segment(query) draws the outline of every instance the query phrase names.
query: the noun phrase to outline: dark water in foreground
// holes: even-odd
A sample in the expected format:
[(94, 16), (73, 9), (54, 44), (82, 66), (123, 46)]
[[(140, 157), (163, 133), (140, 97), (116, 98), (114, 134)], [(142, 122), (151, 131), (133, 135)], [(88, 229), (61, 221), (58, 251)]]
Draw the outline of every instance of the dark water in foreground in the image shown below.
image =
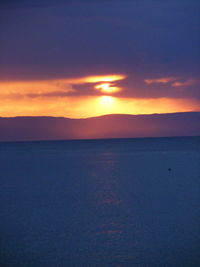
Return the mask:
[(50, 142), (0, 143), (0, 210), (1, 214), (0, 227), (0, 266), (26, 267), (111, 267), (116, 266), (145, 267), (200, 266), (200, 138), (189, 138), (133, 139), (121, 140), (72, 141)]

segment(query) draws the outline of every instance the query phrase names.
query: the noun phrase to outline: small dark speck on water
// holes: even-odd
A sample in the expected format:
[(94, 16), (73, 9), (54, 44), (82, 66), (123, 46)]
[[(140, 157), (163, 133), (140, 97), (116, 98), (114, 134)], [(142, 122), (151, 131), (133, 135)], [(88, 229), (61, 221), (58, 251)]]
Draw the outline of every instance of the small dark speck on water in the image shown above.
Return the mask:
[(171, 168), (168, 168), (168, 171), (171, 171)]

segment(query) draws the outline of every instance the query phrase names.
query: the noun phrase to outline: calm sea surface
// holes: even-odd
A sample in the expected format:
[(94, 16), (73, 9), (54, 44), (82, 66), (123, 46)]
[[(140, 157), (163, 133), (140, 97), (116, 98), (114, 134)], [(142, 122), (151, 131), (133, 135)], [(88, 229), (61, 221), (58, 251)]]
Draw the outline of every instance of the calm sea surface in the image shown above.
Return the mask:
[(183, 137), (179, 138), (129, 139), (40, 142), (8, 143), (0, 143), (0, 266), (19, 267), (117, 267), (123, 266), (134, 267), (196, 267), (200, 265), (200, 137)]

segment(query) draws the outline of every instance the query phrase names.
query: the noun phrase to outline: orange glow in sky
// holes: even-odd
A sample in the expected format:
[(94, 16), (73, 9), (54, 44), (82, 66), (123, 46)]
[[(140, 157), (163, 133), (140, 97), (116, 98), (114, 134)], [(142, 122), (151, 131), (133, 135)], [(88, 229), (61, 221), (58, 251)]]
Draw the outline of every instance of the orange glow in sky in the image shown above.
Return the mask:
[[(112, 74), (114, 75), (96, 76), (91, 76), (79, 78), (72, 78), (56, 80), (32, 81), (0, 82), (0, 116), (3, 117), (26, 116), (60, 116), (72, 118), (84, 118), (98, 116), (108, 114), (142, 114), (165, 113), (181, 112), (196, 111), (200, 111), (200, 100), (191, 98), (140, 98), (116, 97), (110, 95), (121, 90), (121, 88), (112, 84), (127, 77), (124, 75)], [(99, 90), (102, 94), (102, 96), (96, 96), (92, 95), (84, 96), (79, 95), (81, 88), (77, 92), (73, 85), (79, 84), (83, 84), (87, 83), (94, 83), (93, 90)]]
[(192, 99), (172, 99), (168, 98), (150, 99), (121, 98), (110, 96), (88, 96), (75, 97), (71, 96), (63, 97), (43, 97), (39, 96), (34, 98), (22, 97), (18, 99), (10, 98), (0, 99), (0, 116), (4, 117), (25, 116), (60, 116), (72, 118), (84, 118), (98, 116), (108, 114), (141, 114), (164, 113), (195, 111), (199, 111), (200, 101)]
[(112, 110), (115, 100), (116, 99), (110, 96), (103, 96), (99, 98), (100, 100), (100, 105), (102, 105), (102, 108), (110, 108)]
[(116, 75), (95, 76), (91, 76), (78, 78), (59, 79), (53, 80), (31, 81), (0, 81), (0, 97), (3, 95), (21, 95), (38, 94), (38, 95), (51, 93), (62, 92), (68, 93), (75, 92), (73, 85), (92, 83), (101, 83), (94, 88), (98, 89), (103, 92), (116, 92), (120, 88), (112, 86), (111, 82), (122, 80), (128, 77), (124, 75), (120, 75), (114, 74)]

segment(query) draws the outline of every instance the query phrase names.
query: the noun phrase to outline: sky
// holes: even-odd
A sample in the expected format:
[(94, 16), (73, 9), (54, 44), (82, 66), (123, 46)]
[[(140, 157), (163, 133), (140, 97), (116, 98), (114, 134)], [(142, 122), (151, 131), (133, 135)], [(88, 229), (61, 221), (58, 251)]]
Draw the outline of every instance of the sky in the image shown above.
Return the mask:
[(200, 111), (200, 88), (199, 67), (200, 51), (199, 47), (200, 2), (196, 0), (134, 0), (130, 1), (126, 0), (95, 0), (59, 0), (55, 1), (51, 0), (3, 0), (0, 5), (0, 117), (29, 116), (60, 116), (72, 118), (84, 118), (108, 114), (146, 114)]

